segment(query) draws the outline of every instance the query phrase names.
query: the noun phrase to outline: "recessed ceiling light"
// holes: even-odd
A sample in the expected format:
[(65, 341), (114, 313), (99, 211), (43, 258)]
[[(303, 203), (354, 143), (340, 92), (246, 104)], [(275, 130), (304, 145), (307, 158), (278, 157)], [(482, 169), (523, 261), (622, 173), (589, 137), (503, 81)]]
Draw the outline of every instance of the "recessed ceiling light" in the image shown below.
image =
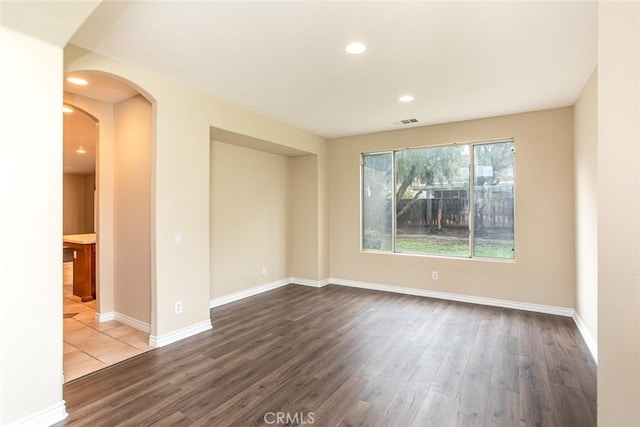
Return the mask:
[(82, 145), (79, 145), (77, 151), (76, 149), (76, 153), (81, 154), (86, 154), (87, 152)]
[(80, 85), (82, 85), (83, 86), (88, 84), (87, 80), (81, 78), (75, 77), (69, 77), (68, 76), (67, 81), (73, 84)]
[(410, 95), (402, 95), (404, 96), (400, 96), (399, 99), (400, 102), (404, 102), (406, 103), (411, 102), (415, 99), (414, 96)]
[(71, 107), (64, 105), (63, 106), (62, 111), (65, 113), (72, 113), (74, 111)]
[(362, 43), (358, 42), (354, 42), (349, 44), (344, 48), (347, 53), (355, 55), (363, 53), (366, 49), (366, 45)]

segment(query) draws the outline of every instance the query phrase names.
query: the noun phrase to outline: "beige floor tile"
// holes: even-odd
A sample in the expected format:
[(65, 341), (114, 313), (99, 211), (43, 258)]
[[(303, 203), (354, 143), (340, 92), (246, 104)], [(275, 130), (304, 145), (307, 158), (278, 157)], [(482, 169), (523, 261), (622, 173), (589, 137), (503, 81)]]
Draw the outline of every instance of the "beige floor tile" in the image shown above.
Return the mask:
[(81, 299), (80, 297), (73, 294), (73, 291), (71, 286), (65, 286), (64, 290), (63, 291), (63, 297), (70, 300), (74, 302), (81, 303)]
[(148, 346), (149, 339), (149, 335), (143, 332), (139, 331), (134, 331), (130, 333), (125, 335), (123, 335), (118, 337), (119, 340), (139, 349), (144, 350), (149, 350), (153, 347)]
[(85, 347), (89, 344), (94, 343), (99, 343), (110, 342), (111, 338), (95, 330), (83, 325), (83, 327), (81, 328), (65, 331), (63, 340), (73, 345), (79, 349), (83, 349)]
[(93, 311), (83, 311), (76, 315), (74, 318), (80, 321), (89, 321), (95, 319), (95, 312)]
[(83, 351), (96, 358), (104, 355), (108, 353), (123, 351), (123, 352), (132, 347), (116, 339), (108, 337), (108, 340), (92, 340), (92, 342), (85, 345), (79, 348)]
[(95, 316), (91, 319), (79, 319), (79, 321), (93, 329), (104, 332), (105, 331), (112, 328), (117, 327), (121, 325), (121, 323), (114, 321), (100, 322), (96, 321)]
[(144, 351), (128, 345), (126, 347), (121, 349), (108, 352), (97, 357), (100, 361), (108, 365), (114, 364), (132, 357), (137, 355), (143, 353)]
[(77, 323), (81, 327), (74, 329), (70, 330), (69, 333), (64, 335), (64, 340), (72, 344), (78, 346), (73, 342), (81, 339), (85, 339), (98, 338), (105, 335), (100, 332), (94, 329), (79, 321), (75, 319), (64, 319), (68, 321), (70, 320)]
[(100, 335), (93, 338), (82, 344), (77, 348), (88, 353), (94, 357), (107, 352), (113, 349), (121, 348), (121, 344), (125, 344), (113, 338), (103, 334), (99, 333)]
[(73, 317), (64, 319), (64, 371), (65, 383), (107, 366), (137, 355), (152, 349), (148, 345), (149, 335), (115, 321), (111, 321), (100, 323), (96, 321), (95, 316), (97, 304), (95, 300), (83, 303), (78, 296), (73, 295), (73, 263), (68, 263), (63, 265), (63, 309), (64, 313), (77, 313)]
[(135, 329), (125, 325), (121, 325), (116, 327), (105, 330), (104, 329), (104, 333), (112, 337), (117, 338), (123, 335), (131, 334), (132, 333), (136, 331)]
[(98, 360), (92, 358), (90, 359), (76, 364), (64, 369), (64, 378), (65, 382), (67, 382), (103, 368), (108, 366)]
[(70, 367), (70, 366), (93, 359), (91, 356), (77, 349), (76, 351), (64, 354), (64, 358), (63, 363), (64, 368)]
[(64, 298), (70, 302), (68, 303), (82, 303), (80, 297), (76, 296), (71, 293), (67, 294), (64, 294)]
[(63, 263), (63, 283), (65, 286), (67, 285), (71, 286), (73, 282), (73, 262), (66, 262), (68, 263)]
[(74, 346), (69, 343), (65, 342), (63, 342), (63, 353), (65, 356), (66, 358), (66, 354), (78, 351), (78, 349)]
[(77, 330), (79, 330), (86, 327), (87, 326), (73, 318), (64, 318), (63, 321), (63, 331), (65, 334), (70, 331)]
[(69, 279), (69, 283), (66, 283), (66, 279), (63, 278), (65, 281), (63, 288), (63, 296), (68, 299), (72, 300), (73, 302), (85, 304), (81, 302), (81, 298), (80, 297), (73, 294), (72, 277)]
[(67, 312), (86, 313), (84, 312), (92, 313), (96, 311), (82, 303), (74, 302), (73, 303), (64, 305), (64, 311)]
[(64, 301), (64, 307), (66, 307), (70, 305), (75, 304), (80, 302), (79, 300), (75, 300), (72, 295), (64, 295), (63, 298), (64, 298), (63, 303)]
[(95, 316), (95, 315), (91, 318), (84, 318), (87, 316), (83, 316), (79, 319), (75, 319), (87, 326), (95, 330), (101, 330), (96, 327), (100, 324), (96, 321)]

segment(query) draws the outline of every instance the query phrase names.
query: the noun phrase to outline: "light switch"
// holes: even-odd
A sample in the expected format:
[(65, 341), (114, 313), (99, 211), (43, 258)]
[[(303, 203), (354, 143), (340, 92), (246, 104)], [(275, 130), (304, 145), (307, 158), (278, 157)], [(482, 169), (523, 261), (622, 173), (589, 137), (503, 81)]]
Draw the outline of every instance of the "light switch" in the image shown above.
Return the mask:
[(176, 246), (178, 246), (182, 244), (182, 237), (180, 233), (176, 233), (174, 236), (174, 242)]

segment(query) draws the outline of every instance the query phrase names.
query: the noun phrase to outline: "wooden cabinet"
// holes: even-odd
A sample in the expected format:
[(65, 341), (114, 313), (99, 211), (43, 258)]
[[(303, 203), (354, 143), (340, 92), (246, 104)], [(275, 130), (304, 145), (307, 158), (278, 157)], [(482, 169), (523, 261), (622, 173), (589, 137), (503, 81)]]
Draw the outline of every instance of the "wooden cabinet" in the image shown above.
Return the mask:
[(73, 294), (80, 297), (82, 302), (92, 301), (96, 296), (96, 268), (95, 255), (96, 251), (95, 238), (95, 233), (90, 234), (74, 235), (67, 235), (63, 236), (63, 245), (74, 249), (73, 272)]

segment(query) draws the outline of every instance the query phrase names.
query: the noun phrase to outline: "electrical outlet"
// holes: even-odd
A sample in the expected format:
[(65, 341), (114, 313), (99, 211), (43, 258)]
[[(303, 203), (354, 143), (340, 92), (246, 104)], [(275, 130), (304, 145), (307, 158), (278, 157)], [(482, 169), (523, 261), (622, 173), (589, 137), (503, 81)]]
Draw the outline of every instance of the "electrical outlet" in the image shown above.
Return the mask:
[(176, 301), (175, 304), (175, 309), (174, 307), (175, 314), (178, 314), (182, 313), (182, 301)]
[(174, 243), (177, 247), (178, 246), (182, 245), (182, 238), (181, 233), (176, 233), (174, 236)]
[(438, 272), (436, 271), (432, 271), (432, 279), (434, 280), (438, 280), (439, 276), (438, 277)]
[(267, 269), (268, 268), (264, 267), (262, 269), (262, 276), (266, 276), (267, 274)]

